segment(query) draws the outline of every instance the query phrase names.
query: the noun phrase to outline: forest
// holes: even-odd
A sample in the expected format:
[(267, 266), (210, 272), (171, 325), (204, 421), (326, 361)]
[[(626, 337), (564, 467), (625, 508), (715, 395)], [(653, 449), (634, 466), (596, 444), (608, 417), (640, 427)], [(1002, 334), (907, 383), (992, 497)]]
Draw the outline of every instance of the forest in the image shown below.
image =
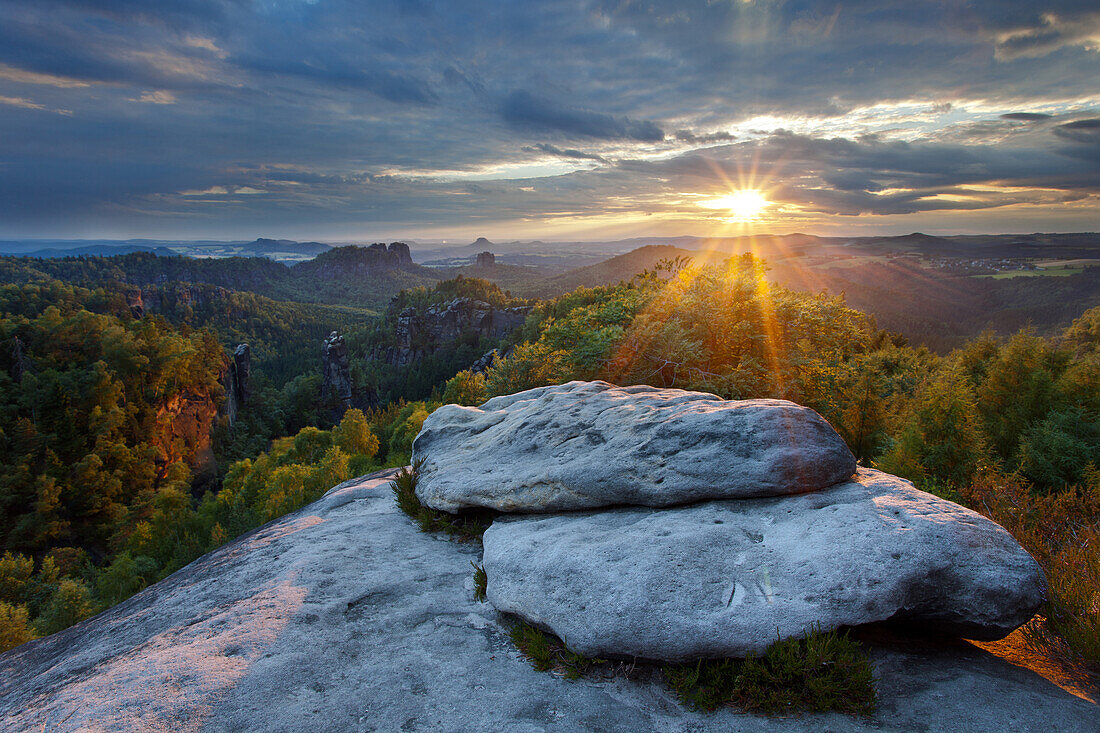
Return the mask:
[[(489, 397), (579, 378), (699, 390), (733, 399), (786, 398), (815, 408), (837, 428), (861, 463), (912, 479), (918, 487), (972, 507), (1004, 525), (1043, 564), (1052, 589), (1043, 616), (1026, 627), (1029, 641), (1078, 665), (1100, 665), (1100, 402), (1100, 308), (1081, 309), (1057, 332), (1043, 336), (1024, 328), (1007, 337), (986, 332), (943, 354), (912, 342), (909, 335), (887, 330), (839, 296), (792, 289), (769, 280), (767, 262), (742, 254), (718, 263), (698, 265), (685, 258), (665, 259), (619, 284), (585, 287), (539, 302), (522, 300), (481, 279), (462, 278), (400, 292), (378, 316), (364, 308), (301, 304), (203, 285), (201, 298), (177, 299), (179, 284), (161, 283), (158, 313), (134, 310), (133, 283), (106, 280), (94, 287), (35, 276), (0, 289), (0, 538), (0, 649), (58, 630), (123, 599), (251, 528), (305, 505), (337, 483), (375, 469), (408, 463), (413, 439), (427, 416), (444, 402), (477, 405)], [(382, 356), (398, 342), (398, 316), (453, 302), (456, 298), (530, 310), (521, 327), (498, 339), (469, 329), (423, 350), (421, 358), (396, 367)], [(374, 407), (354, 405), (335, 417), (319, 409), (321, 338), (335, 328), (347, 334), (355, 391), (380, 397)], [(221, 413), (228, 348), (247, 340), (255, 353), (253, 396), (231, 424)], [(209, 408), (210, 440), (173, 433), (165, 418), (181, 397)], [(476, 372), (467, 367), (493, 347), (505, 356)]]

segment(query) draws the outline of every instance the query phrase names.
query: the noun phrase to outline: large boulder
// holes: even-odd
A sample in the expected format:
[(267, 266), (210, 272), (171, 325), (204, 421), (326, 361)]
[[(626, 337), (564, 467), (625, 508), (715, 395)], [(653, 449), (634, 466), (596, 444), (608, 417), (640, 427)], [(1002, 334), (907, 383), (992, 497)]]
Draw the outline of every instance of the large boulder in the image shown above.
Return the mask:
[(813, 627), (829, 629), (899, 618), (973, 639), (1000, 639), (1032, 617), (1044, 598), (1045, 582), (1038, 564), (1002, 527), (974, 512), (916, 489), (909, 482), (874, 470), (860, 469), (855, 479), (824, 491), (790, 497), (710, 502), (668, 509), (622, 508), (572, 514), (498, 519), (484, 535), (484, 565), (488, 578), (488, 598), (498, 610), (513, 613), (562, 637), (572, 650), (595, 657), (635, 657), (673, 661), (760, 653), (778, 637), (800, 637)]
[(623, 504), (663, 507), (717, 498), (761, 497), (813, 492), (850, 478), (857, 465), (841, 437), (815, 411), (784, 400), (728, 401), (711, 394), (645, 386), (617, 387), (600, 380), (545, 387), (491, 399), (480, 407), (443, 406), (431, 415), (413, 444), (413, 459), (422, 461), (416, 496), (427, 506), (450, 512), (480, 506), (501, 511), (539, 512), (584, 509)]

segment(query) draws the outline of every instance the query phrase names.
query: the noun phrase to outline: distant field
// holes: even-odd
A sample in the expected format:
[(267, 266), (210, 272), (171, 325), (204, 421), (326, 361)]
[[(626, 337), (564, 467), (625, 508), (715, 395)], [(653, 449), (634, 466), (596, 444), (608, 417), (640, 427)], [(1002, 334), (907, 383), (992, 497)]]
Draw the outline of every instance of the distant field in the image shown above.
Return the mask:
[(1025, 271), (1008, 271), (990, 275), (977, 275), (972, 277), (978, 278), (1001, 279), (1008, 279), (1020, 277), (1053, 276), (1060, 277), (1074, 275), (1084, 272), (1085, 267), (1078, 267), (1074, 268), (1050, 269)]
[(1069, 259), (1065, 260), (1050, 260), (1035, 262), (1036, 266), (1046, 269), (1065, 267), (1076, 268), (1094, 266), (1100, 265), (1100, 259)]

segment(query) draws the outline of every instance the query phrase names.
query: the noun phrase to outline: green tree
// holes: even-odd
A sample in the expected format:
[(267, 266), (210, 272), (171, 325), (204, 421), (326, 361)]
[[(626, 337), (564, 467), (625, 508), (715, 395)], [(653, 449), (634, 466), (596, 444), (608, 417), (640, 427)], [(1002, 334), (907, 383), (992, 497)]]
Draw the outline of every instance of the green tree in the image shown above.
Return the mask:
[(444, 403), (471, 406), (479, 405), (487, 399), (487, 392), (484, 374), (471, 372), (465, 369), (447, 381), (442, 399)]
[(0, 600), (0, 652), (6, 651), (29, 641), (35, 638), (34, 630), (29, 621), (27, 608), (22, 605), (13, 605)]
[(95, 609), (91, 593), (83, 582), (69, 578), (63, 578), (40, 616), (34, 623), (40, 634), (50, 634), (67, 628), (92, 615)]
[(333, 440), (336, 446), (349, 456), (364, 456), (371, 459), (377, 452), (379, 447), (378, 439), (371, 431), (369, 422), (361, 410), (354, 408), (346, 411), (340, 423), (332, 429)]

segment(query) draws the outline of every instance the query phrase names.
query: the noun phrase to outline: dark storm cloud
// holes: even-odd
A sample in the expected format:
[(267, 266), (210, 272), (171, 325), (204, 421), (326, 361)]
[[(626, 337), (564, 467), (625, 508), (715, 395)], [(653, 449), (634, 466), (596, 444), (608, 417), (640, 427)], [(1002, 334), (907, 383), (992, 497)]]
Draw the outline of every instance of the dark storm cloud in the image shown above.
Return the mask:
[(653, 122), (633, 120), (625, 117), (616, 117), (557, 103), (522, 90), (508, 94), (501, 106), (501, 112), (504, 119), (514, 126), (539, 130), (550, 130), (573, 136), (607, 139), (631, 139), (641, 141), (658, 141), (665, 137), (660, 127)]
[(1054, 134), (1064, 139), (1082, 143), (1100, 144), (1100, 119), (1082, 119), (1057, 126), (1054, 130)]
[(540, 143), (533, 146), (524, 148), (524, 150), (544, 152), (559, 157), (569, 159), (592, 160), (604, 163), (608, 163), (608, 161), (604, 156), (575, 149), (563, 149), (553, 145), (545, 143)]
[[(1004, 205), (1005, 196), (951, 196), (958, 186), (995, 182), (1050, 187), (1053, 196), (1096, 191), (1096, 110), (1083, 103), (1050, 113), (1039, 101), (1095, 96), (1100, 69), (1100, 17), (1093, 2), (1001, 0), (943, 3), (668, 0), (480, 0), (474, 3), (378, 0), (0, 0), (0, 223), (25, 233), (71, 222), (74, 228), (197, 226), (231, 235), (268, 220), (310, 224), (396, 222), (405, 226), (532, 216), (563, 211), (598, 213), (632, 207), (660, 208), (661, 198), (715, 183), (717, 169), (734, 181), (741, 170), (765, 166), (790, 201), (824, 211), (882, 213)], [(923, 100), (922, 120), (948, 119), (938, 143), (860, 138), (857, 125), (845, 132), (789, 134), (764, 123), (759, 134), (735, 126), (758, 115), (830, 121), (864, 107), (908, 100)], [(558, 158), (545, 179), (469, 182), (460, 178), (501, 176), (547, 156)], [(965, 114), (967, 100), (982, 100), (985, 116)], [(661, 161), (642, 161), (641, 150), (665, 155)]]
[(999, 115), (1000, 119), (1007, 120), (1028, 122), (1041, 121), (1051, 119), (1053, 115), (1042, 113), (1007, 113)]
[(684, 142), (695, 144), (708, 144), (733, 141), (736, 137), (730, 133), (721, 131), (715, 132), (698, 134), (688, 130), (679, 130), (674, 134), (675, 139)]

